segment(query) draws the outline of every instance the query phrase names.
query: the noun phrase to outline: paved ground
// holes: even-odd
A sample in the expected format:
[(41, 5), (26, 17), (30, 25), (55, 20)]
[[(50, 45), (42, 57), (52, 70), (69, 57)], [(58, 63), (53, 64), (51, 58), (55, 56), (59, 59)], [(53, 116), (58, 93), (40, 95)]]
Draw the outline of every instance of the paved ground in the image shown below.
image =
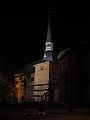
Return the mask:
[(36, 115), (32, 115), (32, 117), (30, 117), (32, 112), (33, 113), (35, 114), (35, 109), (28, 109), (30, 108), (26, 109), (23, 109), (19, 108), (21, 109), (13, 108), (14, 109), (8, 108), (0, 108), (0, 120), (90, 120), (90, 115), (83, 113), (85, 114), (81, 113), (77, 113), (73, 112), (73, 113), (68, 112), (65, 110), (57, 109), (53, 109), (55, 108), (51, 109), (45, 110), (46, 115), (43, 115), (41, 118), (39, 114), (38, 116), (36, 112)]

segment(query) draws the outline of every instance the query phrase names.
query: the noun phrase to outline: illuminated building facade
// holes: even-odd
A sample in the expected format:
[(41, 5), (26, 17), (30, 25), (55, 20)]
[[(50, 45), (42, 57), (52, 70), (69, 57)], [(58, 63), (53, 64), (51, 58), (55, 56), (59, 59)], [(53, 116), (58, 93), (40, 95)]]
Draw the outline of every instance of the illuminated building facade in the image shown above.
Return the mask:
[(41, 61), (37, 61), (33, 63), (29, 64), (26, 66), (21, 70), (19, 70), (15, 75), (14, 73), (15, 83), (15, 95), (18, 99), (18, 102), (20, 102), (22, 97), (24, 97), (24, 100), (25, 102), (40, 101), (45, 94), (46, 98), (46, 101), (59, 102), (59, 92), (58, 87), (59, 89), (58, 82), (59, 84), (57, 72), (58, 71), (57, 67), (56, 63), (49, 61), (39, 60)]
[(49, 72), (50, 66), (49, 61), (45, 61), (47, 62), (43, 62), (41, 63), (35, 64), (35, 71), (34, 86), (33, 97), (34, 101), (40, 101), (42, 96), (45, 94), (48, 94), (49, 86)]
[(33, 96), (32, 97), (33, 90), (33, 86), (34, 82), (33, 84), (34, 80), (34, 68), (30, 63), (27, 68), (27, 66), (26, 66), (21, 70), (19, 70), (15, 75), (14, 73), (15, 83), (15, 96), (17, 97), (18, 101), (19, 102), (20, 102), (22, 97), (24, 97), (24, 101), (28, 102), (29, 101), (34, 101), (32, 100)]

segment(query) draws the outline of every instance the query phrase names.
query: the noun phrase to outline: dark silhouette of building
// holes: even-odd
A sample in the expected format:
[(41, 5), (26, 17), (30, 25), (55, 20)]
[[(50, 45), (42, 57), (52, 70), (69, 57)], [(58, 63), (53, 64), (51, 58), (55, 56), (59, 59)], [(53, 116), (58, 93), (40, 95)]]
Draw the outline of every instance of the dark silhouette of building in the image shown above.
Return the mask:
[(80, 106), (84, 107), (89, 105), (90, 107), (90, 95), (89, 93), (90, 89), (90, 85), (89, 81), (90, 77), (89, 72), (90, 74), (90, 44), (85, 42), (81, 42), (71, 47), (60, 52), (60, 53), (57, 58), (58, 70), (59, 85), (60, 97), (60, 103), (65, 105), (68, 106)]

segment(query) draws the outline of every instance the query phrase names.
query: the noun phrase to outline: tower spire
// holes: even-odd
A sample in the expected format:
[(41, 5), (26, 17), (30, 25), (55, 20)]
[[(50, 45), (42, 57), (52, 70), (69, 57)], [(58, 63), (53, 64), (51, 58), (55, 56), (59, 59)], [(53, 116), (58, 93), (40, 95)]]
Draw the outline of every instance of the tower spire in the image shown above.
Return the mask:
[(52, 37), (51, 28), (50, 15), (50, 8), (49, 6), (48, 13), (48, 23), (47, 36), (47, 40), (45, 41), (51, 41)]
[(53, 61), (52, 53), (53, 51), (53, 46), (52, 37), (51, 28), (50, 15), (50, 7), (48, 10), (48, 24), (47, 33), (47, 37), (45, 45), (45, 51), (44, 56), (44, 60), (49, 61)]

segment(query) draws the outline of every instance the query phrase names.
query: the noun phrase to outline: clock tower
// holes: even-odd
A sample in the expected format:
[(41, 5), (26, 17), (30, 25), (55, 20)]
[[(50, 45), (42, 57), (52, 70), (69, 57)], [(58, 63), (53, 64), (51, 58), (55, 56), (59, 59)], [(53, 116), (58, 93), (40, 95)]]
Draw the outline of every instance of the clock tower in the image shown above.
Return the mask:
[(47, 33), (47, 37), (45, 45), (45, 49), (44, 58), (45, 61), (52, 61), (53, 63), (53, 55), (52, 57), (53, 48), (52, 35), (51, 30), (51, 26), (50, 22), (51, 24), (50, 19), (50, 9), (49, 12), (47, 13), (49, 13), (48, 26)]

